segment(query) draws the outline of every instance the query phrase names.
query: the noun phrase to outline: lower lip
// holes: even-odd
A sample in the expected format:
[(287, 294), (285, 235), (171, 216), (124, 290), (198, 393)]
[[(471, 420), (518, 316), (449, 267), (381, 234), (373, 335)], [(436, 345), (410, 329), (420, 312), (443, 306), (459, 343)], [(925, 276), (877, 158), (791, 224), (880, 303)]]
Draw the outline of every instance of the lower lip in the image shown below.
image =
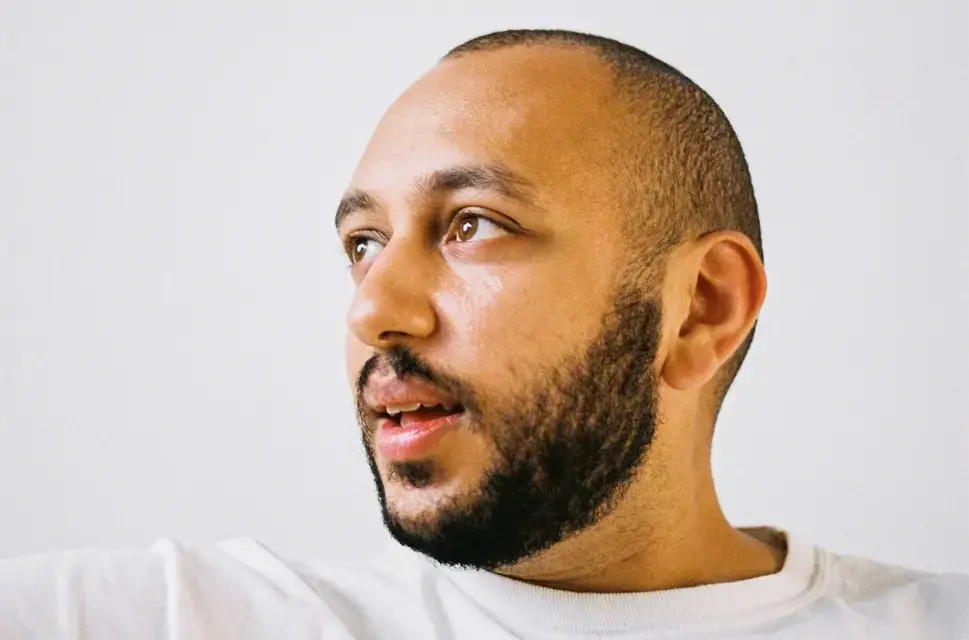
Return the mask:
[(410, 424), (405, 427), (388, 418), (380, 418), (377, 427), (377, 448), (384, 459), (391, 461), (400, 461), (418, 459), (427, 456), (444, 436), (455, 428), (464, 415), (462, 411), (442, 417)]

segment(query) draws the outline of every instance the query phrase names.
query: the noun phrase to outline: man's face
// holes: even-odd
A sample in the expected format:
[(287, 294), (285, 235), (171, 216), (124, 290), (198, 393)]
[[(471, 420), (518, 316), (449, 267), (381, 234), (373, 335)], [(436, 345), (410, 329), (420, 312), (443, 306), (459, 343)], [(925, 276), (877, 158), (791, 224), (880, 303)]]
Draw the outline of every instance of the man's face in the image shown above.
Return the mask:
[(368, 147), (342, 204), (338, 230), (350, 256), (356, 292), (348, 317), (348, 376), (356, 391), (360, 425), (387, 527), (401, 542), (443, 562), (490, 569), (513, 564), (596, 522), (627, 485), (648, 449), (656, 421), (655, 370), (661, 312), (636, 274), (636, 258), (628, 248), (641, 239), (627, 237), (615, 167), (616, 108), (609, 103), (608, 77), (587, 53), (531, 48), (479, 54), (443, 63), (409, 90), (386, 114)]

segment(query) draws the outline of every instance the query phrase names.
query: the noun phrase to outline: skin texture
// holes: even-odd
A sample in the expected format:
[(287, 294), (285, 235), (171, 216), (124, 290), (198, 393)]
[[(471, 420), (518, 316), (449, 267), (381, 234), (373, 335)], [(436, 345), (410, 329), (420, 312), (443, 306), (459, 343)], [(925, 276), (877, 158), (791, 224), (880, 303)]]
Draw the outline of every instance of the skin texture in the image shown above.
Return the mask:
[[(746, 236), (725, 230), (685, 240), (657, 265), (645, 265), (634, 248), (649, 239), (638, 236), (629, 198), (615, 168), (632, 125), (614, 98), (609, 70), (593, 55), (574, 47), (520, 46), (445, 61), (421, 78), (384, 115), (340, 205), (338, 233), (351, 256), (356, 293), (348, 314), (347, 372), (360, 401), (361, 386), (378, 360), (389, 362), (398, 375), (416, 375), (459, 390), (468, 401), (469, 423), (447, 435), (424, 460), (397, 466), (382, 459), (372, 445), (374, 417), (360, 410), (362, 430), (386, 522), (397, 539), (444, 561), (478, 566), (526, 581), (576, 591), (641, 591), (738, 580), (779, 570), (784, 552), (730, 526), (723, 517), (709, 467), (718, 371), (750, 332), (767, 292), (764, 268)], [(508, 528), (515, 514), (494, 515), (496, 479), (515, 480), (560, 506)], [(562, 483), (546, 477), (558, 454), (608, 450), (602, 461), (566, 468)], [(517, 176), (510, 184), (455, 167), (496, 167), (498, 177)], [(582, 468), (581, 480), (569, 485), (568, 468)], [(608, 392), (627, 382), (638, 396)], [(506, 526), (504, 547), (487, 545)]]

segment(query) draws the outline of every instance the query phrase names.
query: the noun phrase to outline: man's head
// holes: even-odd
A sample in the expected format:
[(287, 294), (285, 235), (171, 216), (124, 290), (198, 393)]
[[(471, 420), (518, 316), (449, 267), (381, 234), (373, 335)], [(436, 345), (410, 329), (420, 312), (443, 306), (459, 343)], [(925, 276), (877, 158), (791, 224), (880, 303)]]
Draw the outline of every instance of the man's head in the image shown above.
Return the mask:
[(359, 418), (386, 524), (396, 539), (441, 561), (493, 569), (513, 566), (602, 524), (626, 502), (643, 503), (670, 491), (658, 478), (689, 477), (708, 445), (717, 410), (746, 350), (765, 290), (756, 207), (744, 157), (729, 123), (709, 97), (674, 69), (626, 45), (578, 33), (531, 31), (486, 35), (455, 49), (393, 104), (374, 134), (338, 212), (338, 230), (349, 255), (357, 291), (349, 314), (348, 371), (357, 392)]

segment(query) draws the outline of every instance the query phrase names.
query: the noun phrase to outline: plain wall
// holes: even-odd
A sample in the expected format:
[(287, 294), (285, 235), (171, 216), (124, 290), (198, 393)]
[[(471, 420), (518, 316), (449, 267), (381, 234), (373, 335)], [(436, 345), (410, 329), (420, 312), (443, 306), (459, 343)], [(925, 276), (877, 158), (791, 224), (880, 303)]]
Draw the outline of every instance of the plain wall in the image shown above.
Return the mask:
[(322, 560), (357, 557), (385, 540), (344, 377), (344, 318), (352, 287), (332, 226), (334, 207), (383, 109), (447, 49), (474, 35), (501, 28), (562, 26), (625, 40), (679, 67), (713, 95), (733, 121), (748, 155), (761, 208), (770, 290), (753, 349), (720, 419), (715, 444), (715, 473), (726, 511), (736, 524), (774, 524), (835, 550), (927, 569), (969, 571), (969, 284), (967, 186), (969, 175), (969, 17), (966, 2), (632, 2), (344, 3), (255, 0), (133, 3), (114, 0), (43, 2), (4, 0), (0, 5), (0, 556), (78, 546), (145, 546), (160, 535), (199, 544), (234, 535), (255, 535), (286, 556)]

